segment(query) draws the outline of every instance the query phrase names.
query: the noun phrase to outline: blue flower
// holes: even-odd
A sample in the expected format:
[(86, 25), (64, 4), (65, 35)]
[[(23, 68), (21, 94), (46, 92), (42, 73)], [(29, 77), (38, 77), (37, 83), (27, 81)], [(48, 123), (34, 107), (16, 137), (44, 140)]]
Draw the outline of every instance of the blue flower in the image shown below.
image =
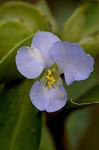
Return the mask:
[(43, 77), (40, 81), (36, 81), (33, 85), (30, 91), (30, 98), (34, 106), (41, 111), (53, 112), (58, 110), (62, 108), (66, 103), (67, 99), (67, 94), (65, 89), (63, 86), (62, 79), (61, 79), (59, 74), (64, 73), (65, 78), (67, 85), (70, 85), (73, 81), (78, 80), (83, 80), (89, 77), (90, 73), (93, 71), (93, 67), (94, 61), (92, 57), (84, 52), (84, 51), (78, 44), (66, 42), (62, 42), (57, 36), (49, 32), (46, 32), (40, 31), (35, 34), (33, 39), (32, 41), (31, 48), (26, 46), (19, 49), (16, 56), (16, 62), (17, 68), (22, 75), (29, 79), (33, 79), (38, 77), (40, 75), (44, 68), (45, 68), (45, 72)]

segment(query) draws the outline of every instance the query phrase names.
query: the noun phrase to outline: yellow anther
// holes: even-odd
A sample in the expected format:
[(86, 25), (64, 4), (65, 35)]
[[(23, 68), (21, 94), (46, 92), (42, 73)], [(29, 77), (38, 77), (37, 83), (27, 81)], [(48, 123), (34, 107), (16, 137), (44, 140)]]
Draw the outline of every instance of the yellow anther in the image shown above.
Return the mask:
[(49, 79), (53, 82), (55, 82), (55, 79), (53, 78)]
[(55, 79), (52, 77), (46, 76), (47, 79), (53, 82), (55, 82)]
[(51, 77), (47, 76), (45, 77), (48, 79)]
[(50, 88), (52, 88), (54, 86), (58, 92), (59, 92), (62, 97), (64, 97), (64, 95), (61, 91), (59, 87), (57, 86), (55, 82), (58, 80), (56, 79), (55, 78), (54, 74), (52, 70), (48, 69), (47, 72), (46, 79), (44, 83), (44, 87), (47, 82), (47, 86)]
[(52, 71), (48, 69), (47, 72), (48, 72), (48, 76), (50, 76), (52, 73)]
[(55, 81), (57, 81), (53, 78), (54, 77), (50, 75), (52, 75), (52, 71), (51, 70), (47, 70), (48, 74), (47, 73), (46, 77), (48, 81), (48, 86), (50, 89)]

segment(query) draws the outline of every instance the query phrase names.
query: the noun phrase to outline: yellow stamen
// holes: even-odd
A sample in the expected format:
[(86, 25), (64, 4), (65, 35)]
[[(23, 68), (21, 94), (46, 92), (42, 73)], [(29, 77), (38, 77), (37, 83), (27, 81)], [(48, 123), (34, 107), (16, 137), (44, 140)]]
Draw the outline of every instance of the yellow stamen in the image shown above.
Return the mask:
[(53, 84), (56, 80), (50, 75), (52, 75), (52, 71), (51, 70), (47, 70), (48, 74), (47, 76), (46, 74), (46, 77), (48, 81), (48, 87), (51, 88)]
[(50, 76), (52, 73), (52, 71), (48, 69), (47, 72), (48, 72), (48, 76)]
[(52, 77), (46, 76), (47, 79), (53, 82), (55, 82), (55, 79)]
[(59, 88), (60, 87), (57, 87), (55, 83), (56, 81), (52, 74), (52, 70), (48, 69), (47, 72), (46, 78), (47, 78), (44, 83), (45, 86), (46, 82), (47, 82), (49, 88), (53, 88), (51, 87), (54, 86), (58, 92), (59, 92), (62, 97), (64, 97), (64, 95)]

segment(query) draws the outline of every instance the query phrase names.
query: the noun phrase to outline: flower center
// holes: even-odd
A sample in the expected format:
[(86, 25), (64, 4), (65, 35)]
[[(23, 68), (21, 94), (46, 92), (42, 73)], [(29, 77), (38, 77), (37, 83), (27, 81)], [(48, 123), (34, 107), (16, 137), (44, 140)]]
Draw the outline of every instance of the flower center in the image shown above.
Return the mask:
[(54, 76), (53, 75), (52, 70), (48, 69), (47, 72), (46, 78), (48, 83), (48, 87), (51, 88), (52, 88), (52, 86), (56, 81)]
[(59, 87), (61, 84), (62, 86), (62, 81), (60, 77), (60, 72), (59, 74), (58, 66), (55, 64), (53, 64), (48, 70), (47, 69), (44, 77), (42, 81), (43, 81), (43, 90), (45, 93), (45, 89), (44, 91), (45, 87), (52, 88), (54, 87), (60, 94), (63, 98), (64, 96), (64, 95), (61, 91)]

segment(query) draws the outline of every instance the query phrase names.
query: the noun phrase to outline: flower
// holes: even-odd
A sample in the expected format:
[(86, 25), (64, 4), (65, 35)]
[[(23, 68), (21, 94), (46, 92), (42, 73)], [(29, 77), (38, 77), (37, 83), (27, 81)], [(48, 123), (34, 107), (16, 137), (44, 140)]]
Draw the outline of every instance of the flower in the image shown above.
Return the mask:
[(89, 77), (90, 74), (93, 70), (94, 59), (88, 54), (86, 54), (82, 48), (77, 44), (76, 43), (62, 42), (57, 36), (50, 32), (38, 31), (34, 36), (32, 42), (31, 47), (21, 47), (18, 51), (16, 57), (16, 64), (17, 68), (22, 75), (29, 79), (33, 79), (38, 77), (40, 75), (44, 68), (45, 68), (45, 72), (43, 77), (40, 81), (36, 81), (33, 85), (30, 91), (30, 98), (34, 106), (41, 111), (53, 112), (58, 110), (62, 108), (66, 103), (67, 99), (67, 94), (65, 89), (63, 86), (62, 79), (61, 79), (59, 74), (64, 73), (65, 78), (67, 85), (70, 85), (73, 81), (78, 80), (83, 80)]

